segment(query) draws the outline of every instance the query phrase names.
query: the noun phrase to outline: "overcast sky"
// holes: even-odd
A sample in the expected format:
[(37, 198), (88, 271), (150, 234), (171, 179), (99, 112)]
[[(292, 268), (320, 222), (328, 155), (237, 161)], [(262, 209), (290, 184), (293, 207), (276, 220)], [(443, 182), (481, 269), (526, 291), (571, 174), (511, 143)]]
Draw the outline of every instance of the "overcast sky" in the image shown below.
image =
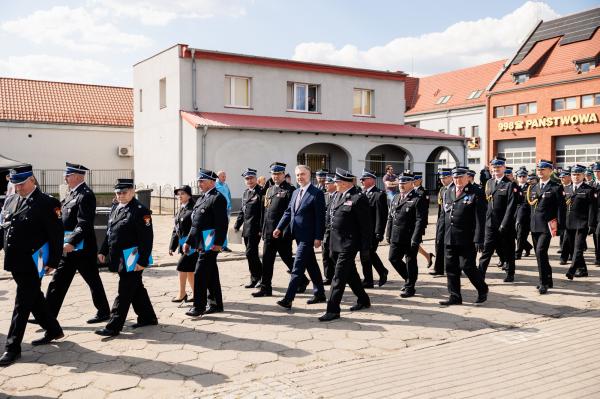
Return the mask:
[(184, 43), (198, 48), (387, 70), (401, 70), (417, 76), (423, 76), (510, 57), (538, 19), (546, 20), (596, 7), (597, 0), (547, 0), (543, 2), (508, 0), (495, 1), (471, 0), (386, 1), (382, 0), (310, 0), (298, 1), (276, 0), (144, 0), (0, 1), (0, 76), (128, 86), (132, 83), (132, 64), (177, 43)]

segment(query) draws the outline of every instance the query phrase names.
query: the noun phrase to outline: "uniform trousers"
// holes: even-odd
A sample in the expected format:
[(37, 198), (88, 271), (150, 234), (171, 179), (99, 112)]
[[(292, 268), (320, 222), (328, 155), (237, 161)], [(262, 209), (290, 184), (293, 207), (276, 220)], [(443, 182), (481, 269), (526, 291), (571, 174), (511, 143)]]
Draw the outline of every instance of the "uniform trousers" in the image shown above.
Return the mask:
[(210, 304), (222, 310), (223, 306), (222, 293), (218, 268), (217, 261), (218, 252), (214, 251), (206, 251), (199, 254), (194, 275), (194, 308), (203, 312), (206, 308), (210, 299)]
[(515, 271), (515, 237), (514, 232), (511, 228), (506, 230), (501, 233), (494, 229), (486, 229), (484, 244), (484, 248), (479, 260), (479, 270), (484, 280), (490, 262), (495, 250), (497, 250), (502, 262), (506, 262), (508, 265), (507, 275), (514, 275)]
[(534, 248), (528, 241), (529, 232), (530, 232), (529, 224), (525, 223), (518, 223), (516, 226), (516, 249), (515, 256), (521, 257), (524, 250), (527, 254)]
[(587, 266), (584, 257), (584, 251), (585, 251), (588, 228), (582, 229), (566, 229), (566, 235), (570, 243), (572, 243), (573, 251), (573, 255), (571, 263), (567, 273), (570, 274), (574, 274), (577, 269), (581, 269), (587, 273)]
[(129, 272), (123, 271), (119, 273), (118, 293), (115, 299), (111, 310), (110, 319), (105, 328), (115, 331), (121, 331), (125, 322), (130, 306), (132, 306), (134, 311), (137, 315), (137, 323), (151, 322), (157, 318), (147, 291), (143, 284), (142, 277), (143, 271), (135, 271)]
[(357, 251), (355, 249), (343, 252), (332, 252), (332, 257), (335, 264), (335, 270), (332, 282), (329, 300), (327, 306), (327, 312), (332, 313), (339, 314), (341, 310), (340, 305), (342, 299), (346, 284), (348, 284), (354, 294), (358, 298), (357, 302), (364, 305), (370, 305), (370, 300), (368, 295), (362, 285), (361, 280), (356, 268), (355, 260)]
[(552, 269), (549, 262), (548, 251), (550, 245), (551, 237), (551, 233), (532, 233), (533, 244), (535, 248), (537, 264), (538, 266), (539, 280), (541, 285), (548, 286), (552, 284)]
[(259, 254), (258, 248), (260, 240), (260, 236), (257, 234), (253, 234), (248, 237), (244, 237), (244, 243), (246, 248), (245, 253), (247, 260), (252, 283), (253, 282), (257, 282), (261, 279), (262, 275), (262, 263), (260, 259)]
[(373, 282), (373, 269), (374, 267), (380, 277), (383, 275), (387, 275), (388, 271), (383, 264), (383, 263), (377, 253), (377, 250), (379, 243), (376, 239), (373, 239), (370, 247), (368, 253), (369, 254), (368, 259), (362, 252), (360, 255), (360, 260), (362, 268), (364, 282), (372, 284)]
[(445, 261), (448, 291), (451, 297), (462, 300), (461, 291), (461, 283), (460, 279), (462, 270), (476, 289), (479, 295), (487, 292), (488, 288), (481, 273), (476, 267), (476, 252), (474, 244), (468, 244), (464, 245), (445, 245)]
[[(389, 252), (389, 260), (393, 267), (405, 281), (404, 287), (410, 289), (414, 289), (418, 276), (417, 256), (419, 247), (413, 248), (408, 244), (391, 242)], [(404, 257), (406, 257), (406, 262), (404, 261)]]

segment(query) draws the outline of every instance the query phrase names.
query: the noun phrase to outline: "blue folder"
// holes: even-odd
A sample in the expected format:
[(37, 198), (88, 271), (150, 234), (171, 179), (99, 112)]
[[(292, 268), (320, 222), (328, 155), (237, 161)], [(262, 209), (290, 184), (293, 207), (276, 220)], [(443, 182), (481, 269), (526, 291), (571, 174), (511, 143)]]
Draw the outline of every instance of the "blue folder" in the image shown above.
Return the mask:
[[(205, 252), (210, 250), (214, 247), (215, 237), (215, 229), (211, 229), (207, 230), (202, 231), (202, 239), (203, 237), (202, 245), (203, 249)], [(227, 245), (227, 238), (223, 243), (222, 247), (226, 247)]]
[[(137, 263), (139, 256), (138, 247), (131, 247), (123, 250), (123, 254), (124, 264), (127, 272), (133, 272)], [(148, 266), (153, 265), (153, 259), (151, 254), (148, 261)]]
[[(181, 248), (182, 248), (186, 241), (187, 241), (188, 237), (189, 236), (185, 236), (179, 239), (179, 244)], [(188, 253), (183, 255), (185, 255), (188, 256), (193, 254), (197, 250), (194, 248), (190, 248)]]
[(48, 264), (49, 254), (49, 244), (45, 243), (44, 245), (32, 254), (32, 258), (35, 264), (40, 278), (44, 276), (45, 272), (45, 268)]
[[(84, 244), (83, 243), (83, 238), (81, 241), (74, 246), (74, 251), (78, 251), (83, 249)], [(64, 243), (67, 243), (67, 241), (70, 237), (69, 236), (74, 232), (72, 231), (65, 231), (64, 234)]]

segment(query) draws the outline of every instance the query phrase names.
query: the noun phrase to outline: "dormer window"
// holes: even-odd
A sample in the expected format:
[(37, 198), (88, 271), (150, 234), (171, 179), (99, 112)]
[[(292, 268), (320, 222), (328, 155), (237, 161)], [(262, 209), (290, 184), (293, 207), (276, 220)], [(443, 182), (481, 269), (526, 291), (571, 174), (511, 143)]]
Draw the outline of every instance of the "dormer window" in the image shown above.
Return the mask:
[(475, 99), (479, 98), (482, 94), (484, 90), (475, 90), (470, 93), (470, 94), (467, 98), (468, 100)]
[(517, 73), (513, 74), (513, 81), (517, 84), (526, 82), (529, 78), (529, 73), (527, 72), (523, 72), (521, 73)]
[(451, 99), (452, 95), (448, 95), (446, 96), (441, 96), (436, 102), (436, 104), (445, 104)]
[(587, 60), (583, 61), (579, 61), (575, 63), (576, 65), (576, 69), (577, 73), (586, 73), (595, 68), (596, 64), (595, 60)]

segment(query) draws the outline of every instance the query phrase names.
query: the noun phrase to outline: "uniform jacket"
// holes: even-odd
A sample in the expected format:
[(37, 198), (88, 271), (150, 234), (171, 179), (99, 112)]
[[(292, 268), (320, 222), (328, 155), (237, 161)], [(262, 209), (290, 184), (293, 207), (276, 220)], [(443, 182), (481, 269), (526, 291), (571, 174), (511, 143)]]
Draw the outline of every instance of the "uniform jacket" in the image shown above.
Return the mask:
[(428, 212), (428, 200), (415, 189), (410, 191), (402, 201), (400, 192), (394, 196), (390, 206), (390, 210), (387, 222), (387, 240), (396, 244), (402, 244), (407, 246), (414, 242), (420, 244), (427, 224)]
[(7, 199), (2, 211), (2, 222), (0, 229), (0, 248), (4, 248), (4, 269), (13, 272), (30, 272), (37, 269), (32, 257), (33, 253), (42, 247), (45, 243), (49, 243), (49, 255), (47, 267), (57, 268), (62, 255), (64, 235), (61, 217), (61, 206), (58, 200), (43, 193), (36, 187), (28, 199), (23, 201), (17, 210), (17, 206), (20, 196), (16, 194)]
[(224, 196), (214, 188), (206, 193), (200, 195), (195, 204), (191, 215), (192, 225), (186, 243), (195, 249), (202, 250), (203, 231), (215, 229), (215, 234), (214, 245), (222, 246), (226, 238), (228, 225), (227, 206), (227, 202)]
[[(262, 227), (262, 239), (271, 239), (272, 235), (288, 206), (293, 192), (295, 188), (285, 181), (278, 186), (274, 184), (268, 188), (263, 197), (264, 207)], [(290, 235), (288, 227), (284, 230), (282, 230), (282, 237)]]
[(565, 208), (564, 191), (562, 185), (550, 179), (543, 190), (539, 188), (541, 183), (528, 187), (526, 198), (531, 208), (530, 229), (532, 233), (549, 233), (548, 222), (554, 219), (557, 219), (559, 230), (563, 230), (565, 226)]
[(325, 218), (325, 229), (324, 236), (328, 236), (330, 232), (331, 224), (330, 210), (332, 205), (335, 201), (335, 199), (337, 192), (332, 192), (334, 193), (326, 193), (325, 196), (326, 211)]
[(89, 187), (83, 182), (74, 192), (70, 192), (61, 203), (62, 209), (62, 221), (64, 226), (64, 230), (73, 232), (67, 237), (65, 237), (65, 242), (75, 246), (83, 240), (83, 250), (71, 252), (67, 257), (73, 256), (86, 255), (95, 258), (98, 251), (96, 238), (94, 230), (94, 223), (96, 208), (96, 197)]
[(234, 228), (235, 230), (239, 230), (243, 224), (242, 237), (258, 236), (261, 232), (262, 213), (264, 208), (263, 199), (263, 194), (261, 186), (257, 185), (252, 189), (246, 189), (243, 194), (242, 199), (242, 206), (235, 223)]
[(443, 204), (444, 194), (449, 186), (443, 186), (443, 184), (438, 193), (437, 199), (438, 207), (438, 215), (436, 223), (436, 242), (444, 240), (445, 229), (444, 220), (445, 220), (444, 215), (444, 211)]
[(153, 244), (153, 231), (151, 215), (151, 211), (134, 198), (128, 204), (123, 207), (119, 208), (117, 204), (113, 204), (109, 218), (106, 235), (99, 253), (108, 256), (108, 262), (109, 270), (115, 272), (124, 272), (123, 257), (123, 250), (134, 247), (138, 248), (139, 259), (136, 263), (144, 267), (148, 266)]
[(501, 226), (506, 229), (513, 229), (515, 224), (515, 215), (518, 202), (518, 190), (517, 185), (504, 176), (497, 185), (495, 178), (491, 179), (486, 182), (485, 193), (488, 202), (486, 216), (486, 228), (493, 231), (497, 231)]
[(597, 222), (597, 194), (591, 186), (583, 182), (575, 191), (573, 183), (564, 187), (564, 191), (566, 208), (566, 228), (572, 230), (581, 229), (596, 228)]
[(334, 252), (365, 251), (369, 250), (372, 240), (371, 234), (372, 230), (371, 223), (368, 216), (368, 199), (353, 186), (347, 193), (339, 193), (330, 207), (331, 230), (330, 233), (330, 250)]
[(373, 240), (378, 235), (383, 238), (385, 233), (386, 226), (388, 215), (387, 197), (385, 193), (375, 186), (374, 186), (368, 191), (362, 193), (367, 197), (369, 204), (369, 216), (373, 230)]
[(526, 195), (528, 187), (529, 187), (529, 183), (525, 183), (523, 186), (524, 187), (518, 186), (519, 192), (518, 202), (515, 215), (515, 224), (526, 226), (529, 226), (530, 220), (531, 209), (526, 199)]
[(292, 236), (298, 241), (311, 243), (315, 240), (322, 240), (324, 235), (325, 223), (325, 201), (323, 192), (311, 184), (309, 184), (301, 200), (297, 210), (295, 208), (297, 198), (301, 191), (299, 188), (292, 193), (292, 196), (287, 208), (278, 224), (277, 228), (282, 231), (289, 226)]
[(445, 192), (443, 204), (444, 210), (444, 219), (445, 234), (444, 239), (445, 245), (456, 245), (483, 244), (484, 240), (486, 205), (485, 200), (481, 197), (470, 183), (465, 186), (460, 196), (456, 198), (456, 187), (453, 182)]
[(600, 181), (595, 181), (593, 185), (594, 189), (595, 189), (596, 201), (597, 212), (596, 216), (597, 226), (595, 234), (600, 235), (600, 223), (597, 222), (600, 221)]
[(183, 238), (188, 236), (191, 229), (192, 223), (192, 214), (195, 203), (194, 199), (190, 198), (188, 202), (184, 207), (180, 207), (176, 214), (174, 218), (174, 226), (169, 246), (169, 250), (173, 251), (180, 250), (177, 252), (182, 253), (182, 250), (179, 241)]

